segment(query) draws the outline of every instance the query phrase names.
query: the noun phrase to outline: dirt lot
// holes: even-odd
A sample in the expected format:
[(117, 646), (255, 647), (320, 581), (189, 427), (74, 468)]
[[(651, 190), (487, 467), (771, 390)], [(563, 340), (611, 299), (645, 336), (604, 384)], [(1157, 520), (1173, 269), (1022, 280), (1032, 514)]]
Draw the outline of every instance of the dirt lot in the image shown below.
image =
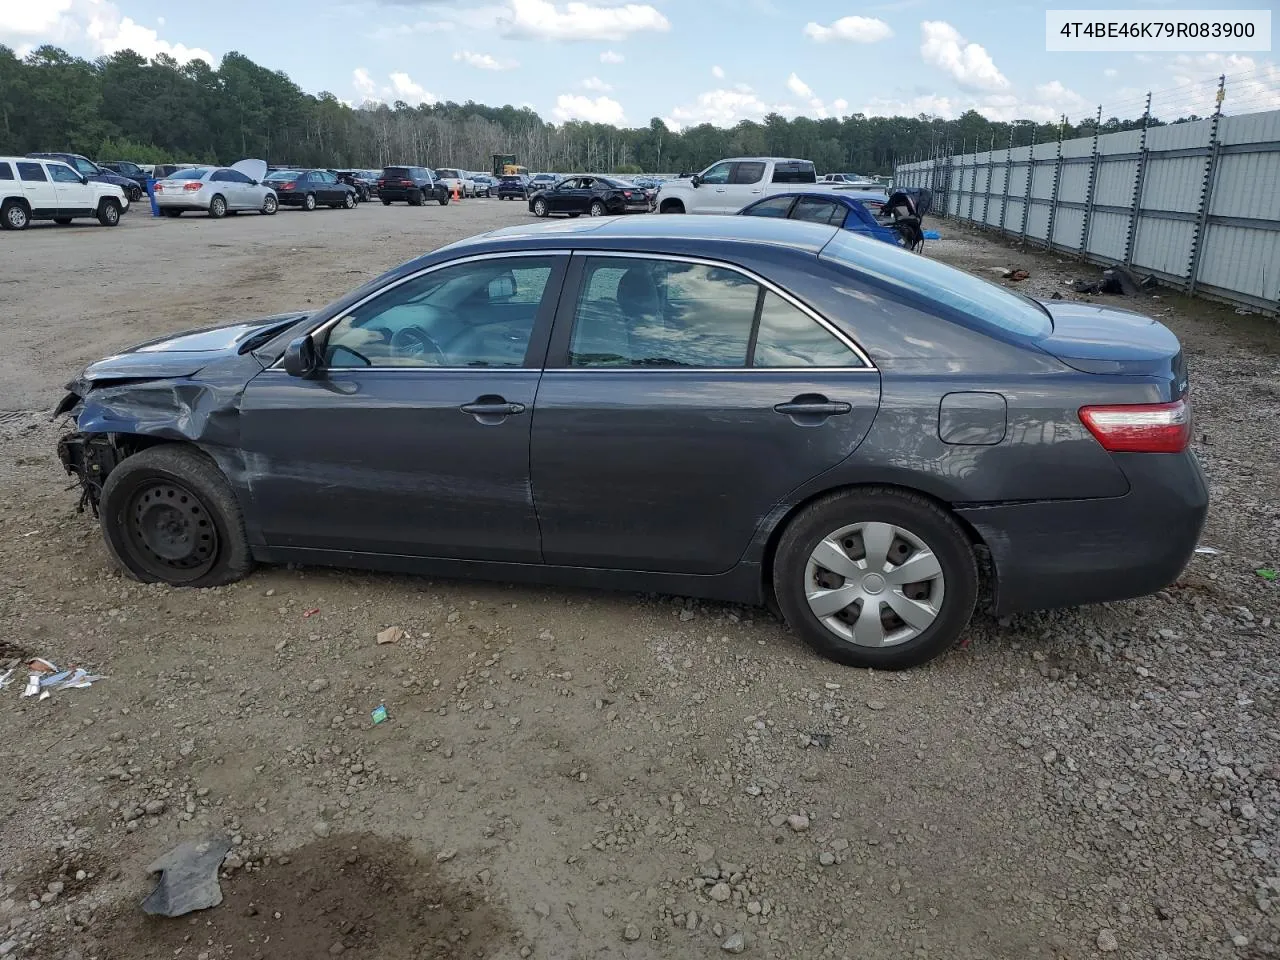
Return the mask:
[[(664, 598), (450, 582), (323, 570), (264, 569), (234, 587), (194, 592), (136, 585), (110, 568), (93, 521), (77, 514), (52, 450), (59, 430), (45, 415), (78, 365), (134, 341), (195, 325), (321, 303), (398, 262), (444, 242), (527, 216), (518, 203), (468, 203), (156, 222), (136, 211), (118, 229), (41, 227), (0, 237), (0, 657), (33, 654), (107, 673), (109, 679), (38, 702), (20, 698), (22, 679), (0, 693), (0, 956), (79, 958), (545, 957), (682, 958), (736, 953), (782, 958), (1280, 957), (1280, 683), (1280, 586), (1254, 573), (1280, 562), (1280, 340), (1273, 322), (1169, 295), (1139, 303), (1180, 334), (1191, 358), (1199, 452), (1216, 498), (1203, 542), (1221, 552), (1196, 557), (1177, 585), (1147, 600), (972, 624), (966, 645), (928, 667), (897, 676), (842, 669), (815, 658), (766, 612)], [(229, 836), (220, 907), (177, 921), (144, 918), (148, 864), (184, 838)], [(931, 254), (982, 273), (995, 264), (1027, 267), (1026, 291), (1046, 295), (1093, 270), (1014, 250), (946, 224)], [(388, 625), (406, 631), (395, 645), (374, 641)], [(390, 719), (374, 726), (369, 711), (382, 704)]]

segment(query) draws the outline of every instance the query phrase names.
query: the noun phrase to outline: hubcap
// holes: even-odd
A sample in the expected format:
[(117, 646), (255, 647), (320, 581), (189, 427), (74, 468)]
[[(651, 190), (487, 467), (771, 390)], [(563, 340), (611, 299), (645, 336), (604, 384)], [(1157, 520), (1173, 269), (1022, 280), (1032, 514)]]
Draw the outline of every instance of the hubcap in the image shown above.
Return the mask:
[(128, 520), (130, 537), (135, 554), (142, 564), (163, 578), (170, 579), (176, 573), (189, 578), (197, 577), (212, 566), (217, 556), (218, 542), (217, 530), (203, 504), (188, 490), (176, 483), (157, 481), (141, 487), (134, 495)]
[(12, 206), (8, 213), (8, 220), (13, 226), (20, 227), (26, 222), (26, 214), (19, 206)]
[(893, 646), (915, 639), (932, 625), (941, 611), (944, 599), (944, 577), (937, 557), (922, 539), (904, 527), (882, 522), (866, 522), (840, 528), (818, 542), (811, 553), (805, 568), (805, 594), (812, 613), (831, 631), (848, 642), (865, 647)]

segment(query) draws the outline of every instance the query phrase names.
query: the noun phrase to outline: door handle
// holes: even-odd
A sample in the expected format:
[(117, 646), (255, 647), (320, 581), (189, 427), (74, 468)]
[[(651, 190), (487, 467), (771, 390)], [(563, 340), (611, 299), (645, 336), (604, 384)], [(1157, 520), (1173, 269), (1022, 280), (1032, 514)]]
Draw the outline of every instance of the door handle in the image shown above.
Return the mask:
[(831, 401), (820, 395), (803, 395), (795, 398), (791, 401), (775, 405), (773, 409), (778, 413), (793, 417), (816, 418), (826, 418), (831, 416), (848, 414), (852, 412), (852, 405), (842, 401)]
[(504, 417), (523, 413), (526, 408), (522, 403), (508, 402), (499, 397), (482, 397), (473, 402), (464, 404), (459, 409), (463, 413), (479, 417)]
[(716, 191), (718, 193), (724, 193), (726, 192), (725, 188), (721, 187), (722, 188), (717, 188)]

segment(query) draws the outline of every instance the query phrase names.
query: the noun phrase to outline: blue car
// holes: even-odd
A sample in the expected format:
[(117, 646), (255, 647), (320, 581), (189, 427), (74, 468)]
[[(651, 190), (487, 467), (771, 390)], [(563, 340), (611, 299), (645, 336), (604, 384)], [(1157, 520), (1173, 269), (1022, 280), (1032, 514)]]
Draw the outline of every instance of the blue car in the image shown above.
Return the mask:
[(889, 196), (882, 191), (845, 191), (824, 189), (819, 191), (801, 191), (770, 196), (745, 207), (738, 215), (792, 219), (834, 226), (897, 246), (912, 246), (904, 232), (895, 226), (893, 217), (882, 217), (881, 212), (889, 201)]

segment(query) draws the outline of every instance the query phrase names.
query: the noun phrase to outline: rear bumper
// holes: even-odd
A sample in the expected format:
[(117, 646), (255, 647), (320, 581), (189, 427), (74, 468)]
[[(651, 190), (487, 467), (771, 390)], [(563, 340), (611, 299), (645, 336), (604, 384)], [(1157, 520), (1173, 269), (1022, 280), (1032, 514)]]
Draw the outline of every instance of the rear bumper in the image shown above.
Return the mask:
[(956, 511), (977, 531), (990, 550), (996, 577), (996, 610), (998, 614), (1120, 600), (1152, 594), (1176, 581), (1193, 553), (1207, 514), (1208, 492), (1200, 467), (1191, 453), (1177, 454), (1121, 454), (1114, 457), (1130, 482), (1130, 492), (1124, 497), (979, 506)]
[(412, 197), (418, 195), (420, 191), (416, 189), (400, 188), (384, 188), (378, 193), (379, 199), (394, 201), (407, 201)]

